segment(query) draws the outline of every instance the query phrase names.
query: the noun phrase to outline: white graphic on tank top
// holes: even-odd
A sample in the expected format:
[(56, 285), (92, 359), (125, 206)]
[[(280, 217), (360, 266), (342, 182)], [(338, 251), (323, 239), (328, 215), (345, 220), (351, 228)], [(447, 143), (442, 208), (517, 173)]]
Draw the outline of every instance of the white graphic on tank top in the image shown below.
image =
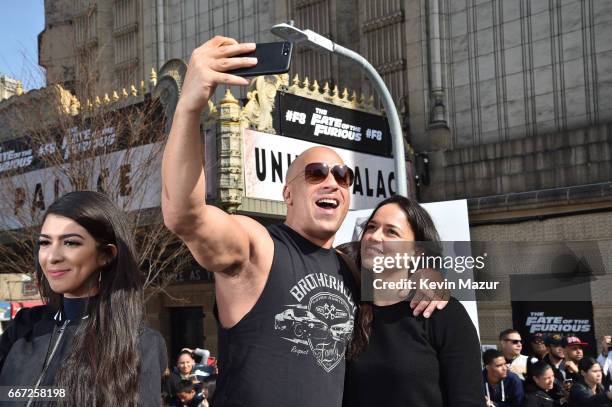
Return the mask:
[[(354, 321), (355, 306), (351, 296), (342, 283), (333, 277), (327, 275), (324, 281), (321, 277), (319, 281), (327, 283), (331, 281), (334, 284), (322, 284), (317, 287), (309, 286), (310, 290), (304, 290), (305, 286), (301, 281), (291, 289), (291, 294), (301, 303), (285, 305), (285, 309), (275, 315), (274, 328), (286, 340), (294, 344), (291, 348), (291, 353), (306, 356), (308, 349), (319, 365), (327, 372), (332, 371), (344, 357), (347, 344), (352, 334)], [(325, 291), (314, 294), (315, 288), (322, 287), (338, 289), (338, 293)], [(296, 289), (299, 285), (300, 294), (296, 294)], [(311, 277), (309, 282), (315, 281)]]

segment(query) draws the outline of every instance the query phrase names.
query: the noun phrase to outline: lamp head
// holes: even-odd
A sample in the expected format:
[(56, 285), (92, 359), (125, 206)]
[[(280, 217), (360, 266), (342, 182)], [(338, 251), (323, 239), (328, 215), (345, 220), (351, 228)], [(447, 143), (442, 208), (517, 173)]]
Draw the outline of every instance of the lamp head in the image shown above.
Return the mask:
[(271, 32), (275, 35), (286, 40), (297, 44), (308, 40), (308, 36), (301, 30), (291, 24), (287, 23), (281, 23), (275, 25), (271, 28)]
[(324, 37), (317, 33), (308, 29), (302, 30), (296, 27), (291, 23), (282, 23), (273, 26), (271, 30), (272, 33), (286, 40), (296, 44), (302, 43), (312, 48), (320, 48), (329, 52), (334, 52), (334, 43), (326, 37)]

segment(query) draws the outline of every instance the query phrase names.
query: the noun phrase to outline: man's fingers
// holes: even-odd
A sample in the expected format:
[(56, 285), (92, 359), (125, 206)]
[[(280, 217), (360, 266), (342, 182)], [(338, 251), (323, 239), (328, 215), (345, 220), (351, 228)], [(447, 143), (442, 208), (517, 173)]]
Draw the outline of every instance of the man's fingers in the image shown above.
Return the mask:
[(435, 310), (438, 302), (440, 302), (437, 300), (432, 300), (426, 308), (424, 312), (423, 311), (423, 315), (425, 318), (429, 318)]
[(429, 305), (433, 297), (433, 292), (429, 290), (418, 290), (413, 299), (410, 306), (415, 308), (413, 313), (416, 317), (423, 312)]
[(208, 43), (212, 44), (215, 46), (233, 45), (238, 44), (238, 43), (235, 39), (218, 35), (210, 39)]
[(443, 300), (437, 301), (436, 307), (438, 310), (442, 310), (443, 309), (447, 306), (449, 302), (448, 299)]
[(215, 60), (211, 67), (214, 70), (218, 72), (223, 72), (230, 71), (235, 69), (252, 67), (258, 63), (257, 58), (236, 57), (232, 58), (223, 58)]
[(413, 309), (419, 304), (423, 297), (422, 292), (420, 291), (415, 291), (412, 299), (410, 303), (410, 307)]
[[(438, 307), (438, 305), (444, 302), (443, 298), (446, 292), (445, 290), (436, 290), (427, 294), (431, 297), (427, 297), (431, 300), (427, 306), (423, 314), (424, 318), (429, 318)], [(447, 304), (442, 305), (442, 308)]]
[(448, 303), (450, 298), (450, 291), (448, 290), (439, 290), (436, 292), (436, 296), (435, 300), (436, 304), (435, 308), (439, 310), (444, 309)]
[(415, 308), (414, 307), (413, 315), (416, 316), (420, 315), (426, 308), (428, 306), (429, 302), (428, 300), (423, 299), (423, 300), (419, 302)]
[(249, 84), (249, 81), (247, 79), (234, 75), (222, 73), (219, 73), (216, 79), (216, 83), (222, 83), (228, 85), (244, 86)]
[(234, 43), (236, 44), (225, 45), (221, 46), (216, 49), (215, 56), (219, 58), (228, 58), (247, 53), (254, 51), (256, 47), (256, 43)]

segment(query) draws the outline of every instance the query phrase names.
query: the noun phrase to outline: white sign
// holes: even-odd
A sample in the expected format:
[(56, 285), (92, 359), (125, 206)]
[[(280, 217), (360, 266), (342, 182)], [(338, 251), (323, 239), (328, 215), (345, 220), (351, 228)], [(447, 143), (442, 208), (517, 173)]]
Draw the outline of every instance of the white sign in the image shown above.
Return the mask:
[[(75, 164), (80, 168), (86, 169), (84, 176), (87, 181), (87, 188), (91, 190), (110, 191), (118, 191), (117, 202), (119, 207), (129, 211), (160, 206), (161, 186), (160, 178), (161, 146), (158, 142), (115, 152), (86, 159)], [(9, 177), (0, 178), (0, 230), (11, 230), (39, 224), (41, 214), (45, 212), (49, 205), (65, 193), (73, 190), (67, 175), (77, 176), (75, 169), (70, 169), (71, 163), (58, 166), (45, 168)]]
[[(460, 241), (470, 241), (470, 235), (467, 204), (467, 200), (450, 201), (420, 204), (430, 215), (435, 225), (441, 241), (445, 242)], [(344, 221), (336, 235), (333, 245), (335, 247), (341, 244), (359, 240), (364, 224), (372, 213), (373, 209), (363, 209), (365, 210), (352, 211), (348, 213)], [(477, 307), (476, 307), (475, 294), (472, 300), (463, 300), (461, 302), (470, 316), (478, 333), (479, 329)], [(473, 280), (473, 271), (467, 268), (463, 274), (463, 278), (469, 279)], [(466, 289), (462, 289), (461, 298), (466, 298)]]
[[(248, 129), (243, 132), (243, 163), (245, 182), (245, 197), (277, 201), (282, 201), (282, 191), (287, 170), (291, 162), (306, 149), (321, 145), (297, 139), (263, 133)], [(372, 208), (380, 201), (394, 194), (396, 187), (393, 159), (371, 155), (334, 147), (329, 147), (338, 153), (345, 163), (355, 171), (355, 181), (351, 189), (351, 202), (350, 209)]]

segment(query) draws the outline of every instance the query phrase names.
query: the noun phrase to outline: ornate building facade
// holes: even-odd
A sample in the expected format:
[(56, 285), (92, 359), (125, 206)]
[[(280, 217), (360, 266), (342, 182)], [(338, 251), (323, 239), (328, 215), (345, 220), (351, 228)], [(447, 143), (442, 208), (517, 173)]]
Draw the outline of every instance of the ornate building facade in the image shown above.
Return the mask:
[(20, 81), (11, 78), (5, 75), (0, 75), (0, 101), (9, 98), (14, 95), (20, 95), (23, 91), (22, 85)]

